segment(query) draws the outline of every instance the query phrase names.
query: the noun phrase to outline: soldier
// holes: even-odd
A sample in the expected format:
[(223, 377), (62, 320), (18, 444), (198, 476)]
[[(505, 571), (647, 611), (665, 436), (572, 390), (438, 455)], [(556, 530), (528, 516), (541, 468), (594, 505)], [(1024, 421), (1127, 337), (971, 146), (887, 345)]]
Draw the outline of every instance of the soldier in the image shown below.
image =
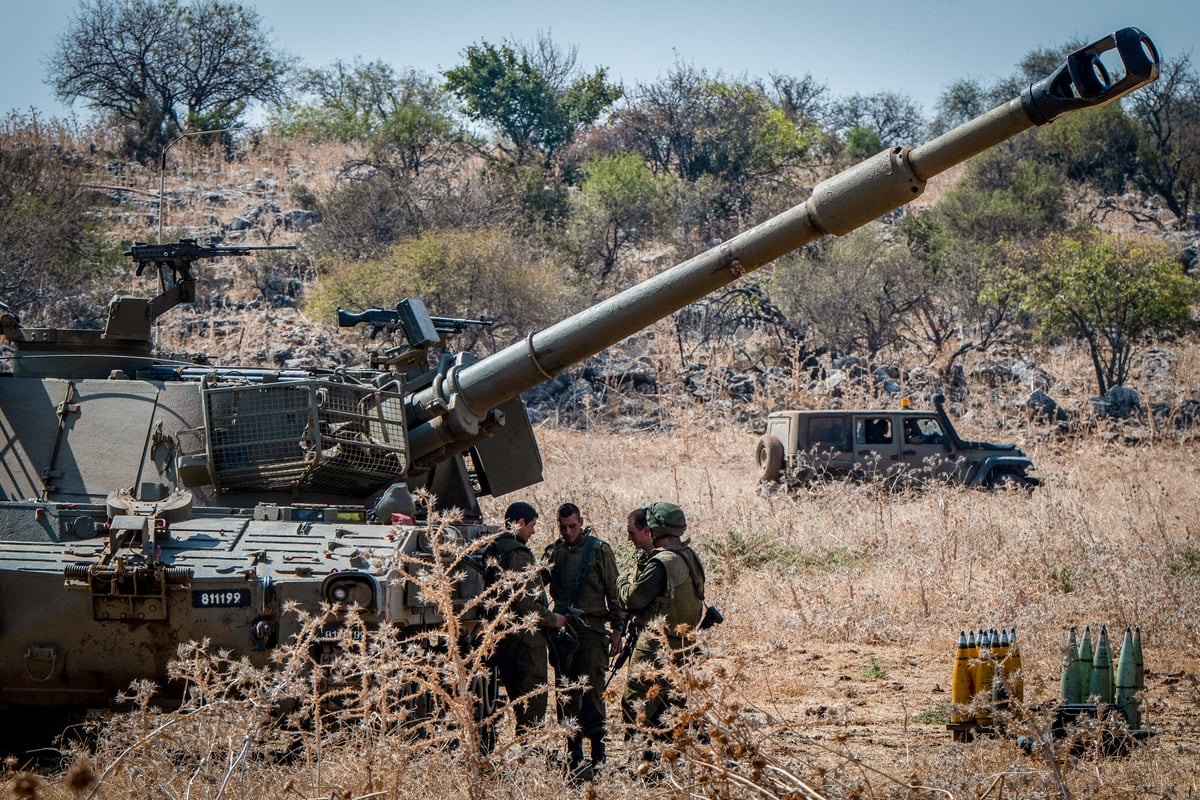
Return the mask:
[[(631, 512), (627, 521), (627, 532), (630, 540), (641, 553), (633, 578), (622, 576), (619, 580), (619, 592), (629, 614), (631, 631), (642, 631), (654, 618), (665, 617), (666, 639), (670, 657), (678, 664), (695, 648), (694, 632), (702, 619), (705, 575), (697, 555), (681, 538), (686, 530), (685, 514), (679, 506), (668, 502), (657, 502)], [(659, 640), (642, 634), (633, 650), (622, 700), (622, 711), (626, 724), (649, 731), (655, 739), (668, 739), (671, 733), (661, 727), (661, 719), (669, 703), (682, 704), (683, 697), (670, 698), (670, 686), (664, 678), (640, 674), (654, 669), (659, 658)], [(639, 706), (644, 715), (639, 726)]]
[[(548, 610), (543, 582), (536, 572), (531, 572), (528, 581), (514, 587), (511, 602), (512, 611), (521, 619), (535, 613), (539, 622), (539, 628), (507, 634), (497, 647), (496, 662), (498, 672), (510, 701), (514, 703), (518, 735), (537, 727), (544, 721), (547, 709), (548, 664), (546, 630), (562, 628), (566, 621), (566, 617)], [(533, 506), (525, 502), (514, 502), (505, 512), (506, 530), (488, 547), (487, 556), (496, 560), (500, 568), (506, 572), (522, 572), (535, 566), (535, 558), (527, 543), (534, 533), (538, 515)]]
[(555, 665), (558, 685), (586, 678), (587, 686), (584, 690), (559, 691), (557, 697), (558, 719), (575, 718), (581, 729), (568, 739), (571, 771), (576, 774), (583, 765), (583, 738), (590, 741), (591, 767), (595, 768), (605, 761), (606, 710), (603, 695), (607, 664), (621, 649), (626, 614), (617, 589), (618, 572), (614, 554), (610, 546), (594, 534), (590, 527), (584, 527), (580, 509), (574, 503), (564, 503), (558, 510), (559, 539), (546, 549), (543, 559), (549, 564), (551, 596), (555, 612), (569, 615), (569, 625), (579, 641), (573, 651), (564, 647)]

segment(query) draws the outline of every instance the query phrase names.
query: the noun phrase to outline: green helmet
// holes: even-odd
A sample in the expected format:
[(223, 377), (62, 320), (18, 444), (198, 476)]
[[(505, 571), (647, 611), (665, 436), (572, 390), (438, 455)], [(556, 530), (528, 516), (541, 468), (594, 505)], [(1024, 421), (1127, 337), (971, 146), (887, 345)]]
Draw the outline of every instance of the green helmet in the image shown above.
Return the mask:
[(671, 536), (681, 537), (686, 530), (687, 522), (683, 511), (677, 504), (659, 501), (646, 507), (646, 522), (654, 537)]

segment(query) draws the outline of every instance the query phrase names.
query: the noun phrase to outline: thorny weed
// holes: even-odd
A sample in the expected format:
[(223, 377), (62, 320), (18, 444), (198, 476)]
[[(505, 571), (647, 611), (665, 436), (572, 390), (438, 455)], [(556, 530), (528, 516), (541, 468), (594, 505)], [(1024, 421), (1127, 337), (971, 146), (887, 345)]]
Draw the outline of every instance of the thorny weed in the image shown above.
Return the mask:
[[(550, 481), (529, 493), (542, 508), (572, 498), (626, 560), (632, 553), (617, 535), (627, 510), (664, 495), (684, 505), (693, 542), (732, 545), (731, 557), (765, 541), (811, 553), (854, 552), (853, 559), (818, 558), (784, 565), (775, 560), (710, 571), (708, 596), (726, 612), (726, 624), (700, 635), (704, 657), (666, 670), (668, 683), (689, 700), (670, 717), (679, 724), (658, 770), (644, 776), (621, 766), (641, 751), (636, 739), (626, 747), (615, 725), (620, 676), (608, 690), (613, 765), (586, 788), (590, 796), (1076, 798), (1197, 797), (1192, 766), (1200, 755), (1190, 716), (1200, 695), (1192, 658), (1199, 576), (1178, 566), (1196, 546), (1194, 456), (1171, 445), (1128, 452), (1089, 442), (1038, 452), (1048, 484), (1033, 495), (962, 490), (878, 495), (865, 486), (837, 485), (795, 496), (764, 498), (753, 494), (752, 434), (696, 425), (640, 437), (634, 449), (623, 434), (580, 436), (565, 431), (541, 431)], [(302, 637), (282, 648), (274, 669), (257, 672), (218, 654), (186, 657), (179, 678), (193, 681), (180, 711), (162, 712), (151, 703), (115, 720), (100, 734), (94, 753), (72, 753), (78, 776), (90, 764), (98, 797), (366, 796), (556, 796), (570, 784), (552, 759), (566, 732), (553, 724), (516, 743), (506, 708), (497, 712), (499, 746), (489, 758), (469, 744), (477, 706), (458, 677), (478, 675), (492, 620), (477, 622), (479, 649), (449, 648), (467, 622), (460, 581), (473, 568), (458, 556), (471, 548), (448, 533), (434, 538), (445, 557), (396, 561), (396, 579), (417, 581), (429, 604), (458, 612), (421, 639), (372, 637), (366, 650), (346, 631), (340, 666), (324, 664), (340, 685), (321, 683)], [(1146, 720), (1159, 734), (1120, 757), (1045, 738), (1057, 696), (1058, 646), (1067, 626), (1105, 621), (1112, 627), (1140, 622), (1147, 638)], [(944, 706), (956, 631), (983, 623), (1017, 625), (1025, 661), (1027, 710), (1002, 736), (955, 744), (927, 706)], [(419, 714), (405, 701), (419, 690), (459, 705)], [(35, 788), (38, 797), (74, 797), (65, 777), (46, 776)], [(886, 681), (865, 681), (855, 673), (869, 652), (890, 670)], [(686, 452), (744, 453), (743, 464), (688, 461)], [(13, 763), (0, 784), (0, 793), (17, 791), (23, 765)], [(516, 625), (496, 594), (493, 643), (504, 625)], [(1072, 569), (1072, 591), (1064, 592), (1051, 573), (1060, 566)], [(1016, 733), (1039, 743), (1032, 756), (1013, 746)], [(314, 618), (308, 641), (327, 638), (332, 629)], [(343, 708), (316, 703), (336, 691)], [(656, 453), (650, 464), (632, 454)]]
[(480, 797), (497, 759), (518, 748), (549, 751), (567, 735), (562, 727), (551, 723), (493, 751), (495, 729), (503, 725), (507, 711), (491, 704), (488, 681), (495, 681), (490, 661), (501, 638), (534, 627), (534, 619), (516, 619), (511, 607), (513, 592), (521, 590), (529, 574), (507, 575), (488, 587), (479, 580), (483, 552), (493, 535), (467, 541), (451, 517), (431, 522), (422, 537), (424, 549), (412, 555), (397, 551), (374, 556), (375, 567), (392, 581), (408, 582), (431, 626), (404, 630), (357, 607), (326, 606), (313, 613), (292, 605), (284, 610), (298, 619), (297, 634), (274, 650), (268, 665), (259, 666), (203, 641), (183, 643), (169, 669), (170, 684), (183, 698), (177, 709), (159, 707), (160, 686), (141, 680), (117, 701), (132, 710), (112, 718), (97, 730), (95, 755), (75, 752), (75, 760), (103, 764), (87, 796), (243, 797), (261, 793), (275, 782), (282, 764), (292, 776), (287, 789), (304, 797), (348, 791), (342, 769), (329, 765), (350, 757), (365, 768), (352, 778), (387, 792), (411, 781), (427, 785), (430, 769), (452, 781), (461, 796)]

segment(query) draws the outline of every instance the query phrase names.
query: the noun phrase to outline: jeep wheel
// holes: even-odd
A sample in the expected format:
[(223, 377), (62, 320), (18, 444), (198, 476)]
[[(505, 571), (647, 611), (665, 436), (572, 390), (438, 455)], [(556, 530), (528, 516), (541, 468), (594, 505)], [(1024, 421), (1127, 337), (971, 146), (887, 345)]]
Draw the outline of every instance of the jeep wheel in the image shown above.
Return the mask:
[(779, 441), (779, 437), (768, 434), (759, 437), (758, 446), (754, 448), (754, 460), (758, 467), (758, 480), (770, 483), (778, 483), (783, 474), (783, 442)]
[(989, 489), (997, 490), (1020, 489), (1028, 493), (1032, 492), (1036, 484), (1029, 480), (1025, 476), (1015, 472), (1005, 470), (1000, 472), (995, 472), (990, 475), (987, 481), (987, 485)]

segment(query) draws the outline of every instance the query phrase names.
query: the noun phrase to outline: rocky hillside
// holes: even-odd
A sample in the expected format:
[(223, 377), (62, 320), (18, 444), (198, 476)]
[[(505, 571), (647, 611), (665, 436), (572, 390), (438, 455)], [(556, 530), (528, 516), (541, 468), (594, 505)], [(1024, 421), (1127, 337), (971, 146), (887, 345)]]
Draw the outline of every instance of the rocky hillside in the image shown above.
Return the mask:
[[(1190, 430), (1200, 407), (1200, 369), (1189, 341), (1160, 343), (1142, 349), (1130, 387), (1119, 387), (1104, 398), (1092, 397), (1090, 367), (1082, 350), (1065, 345), (1048, 352), (1018, 342), (965, 358), (947, 371), (903, 351), (871, 364), (857, 358), (800, 352), (760, 324), (734, 325), (714, 336), (689, 326), (689, 321), (707, 312), (703, 301), (696, 310), (661, 323), (527, 393), (534, 421), (571, 426), (601, 425), (632, 429), (669, 427), (678, 413), (697, 414), (758, 429), (769, 410), (783, 406), (895, 404), (902, 395), (925, 401), (935, 393), (946, 393), (957, 416), (986, 429), (1028, 427), (1028, 435), (1057, 435), (1096, 427), (1127, 441)], [(235, 260), (204, 267), (200, 303), (167, 316), (162, 332), (164, 348), (182, 352), (204, 352), (219, 361), (285, 369), (360, 365), (380, 342), (304, 314), (303, 299), (318, 271), (304, 238), (322, 224), (319, 198), (333, 186), (350, 155), (345, 146), (251, 142), (231, 160), (220, 149), (195, 147), (186, 142), (170, 151), (165, 172), (117, 160), (96, 166), (94, 187), (108, 199), (107, 220), (128, 240), (157, 240), (162, 202), (162, 237), (221, 238), (225, 244), (297, 244), (295, 257)], [(1079, 200), (1098, 226), (1160, 235), (1178, 249), (1189, 268), (1195, 268), (1200, 228), (1173, 225), (1155, 201), (1128, 195)], [(921, 200), (932, 203), (959, 173), (950, 174)], [(130, 282), (127, 290), (144, 293), (148, 287)], [(667, 262), (658, 258), (648, 269), (664, 269)]]

